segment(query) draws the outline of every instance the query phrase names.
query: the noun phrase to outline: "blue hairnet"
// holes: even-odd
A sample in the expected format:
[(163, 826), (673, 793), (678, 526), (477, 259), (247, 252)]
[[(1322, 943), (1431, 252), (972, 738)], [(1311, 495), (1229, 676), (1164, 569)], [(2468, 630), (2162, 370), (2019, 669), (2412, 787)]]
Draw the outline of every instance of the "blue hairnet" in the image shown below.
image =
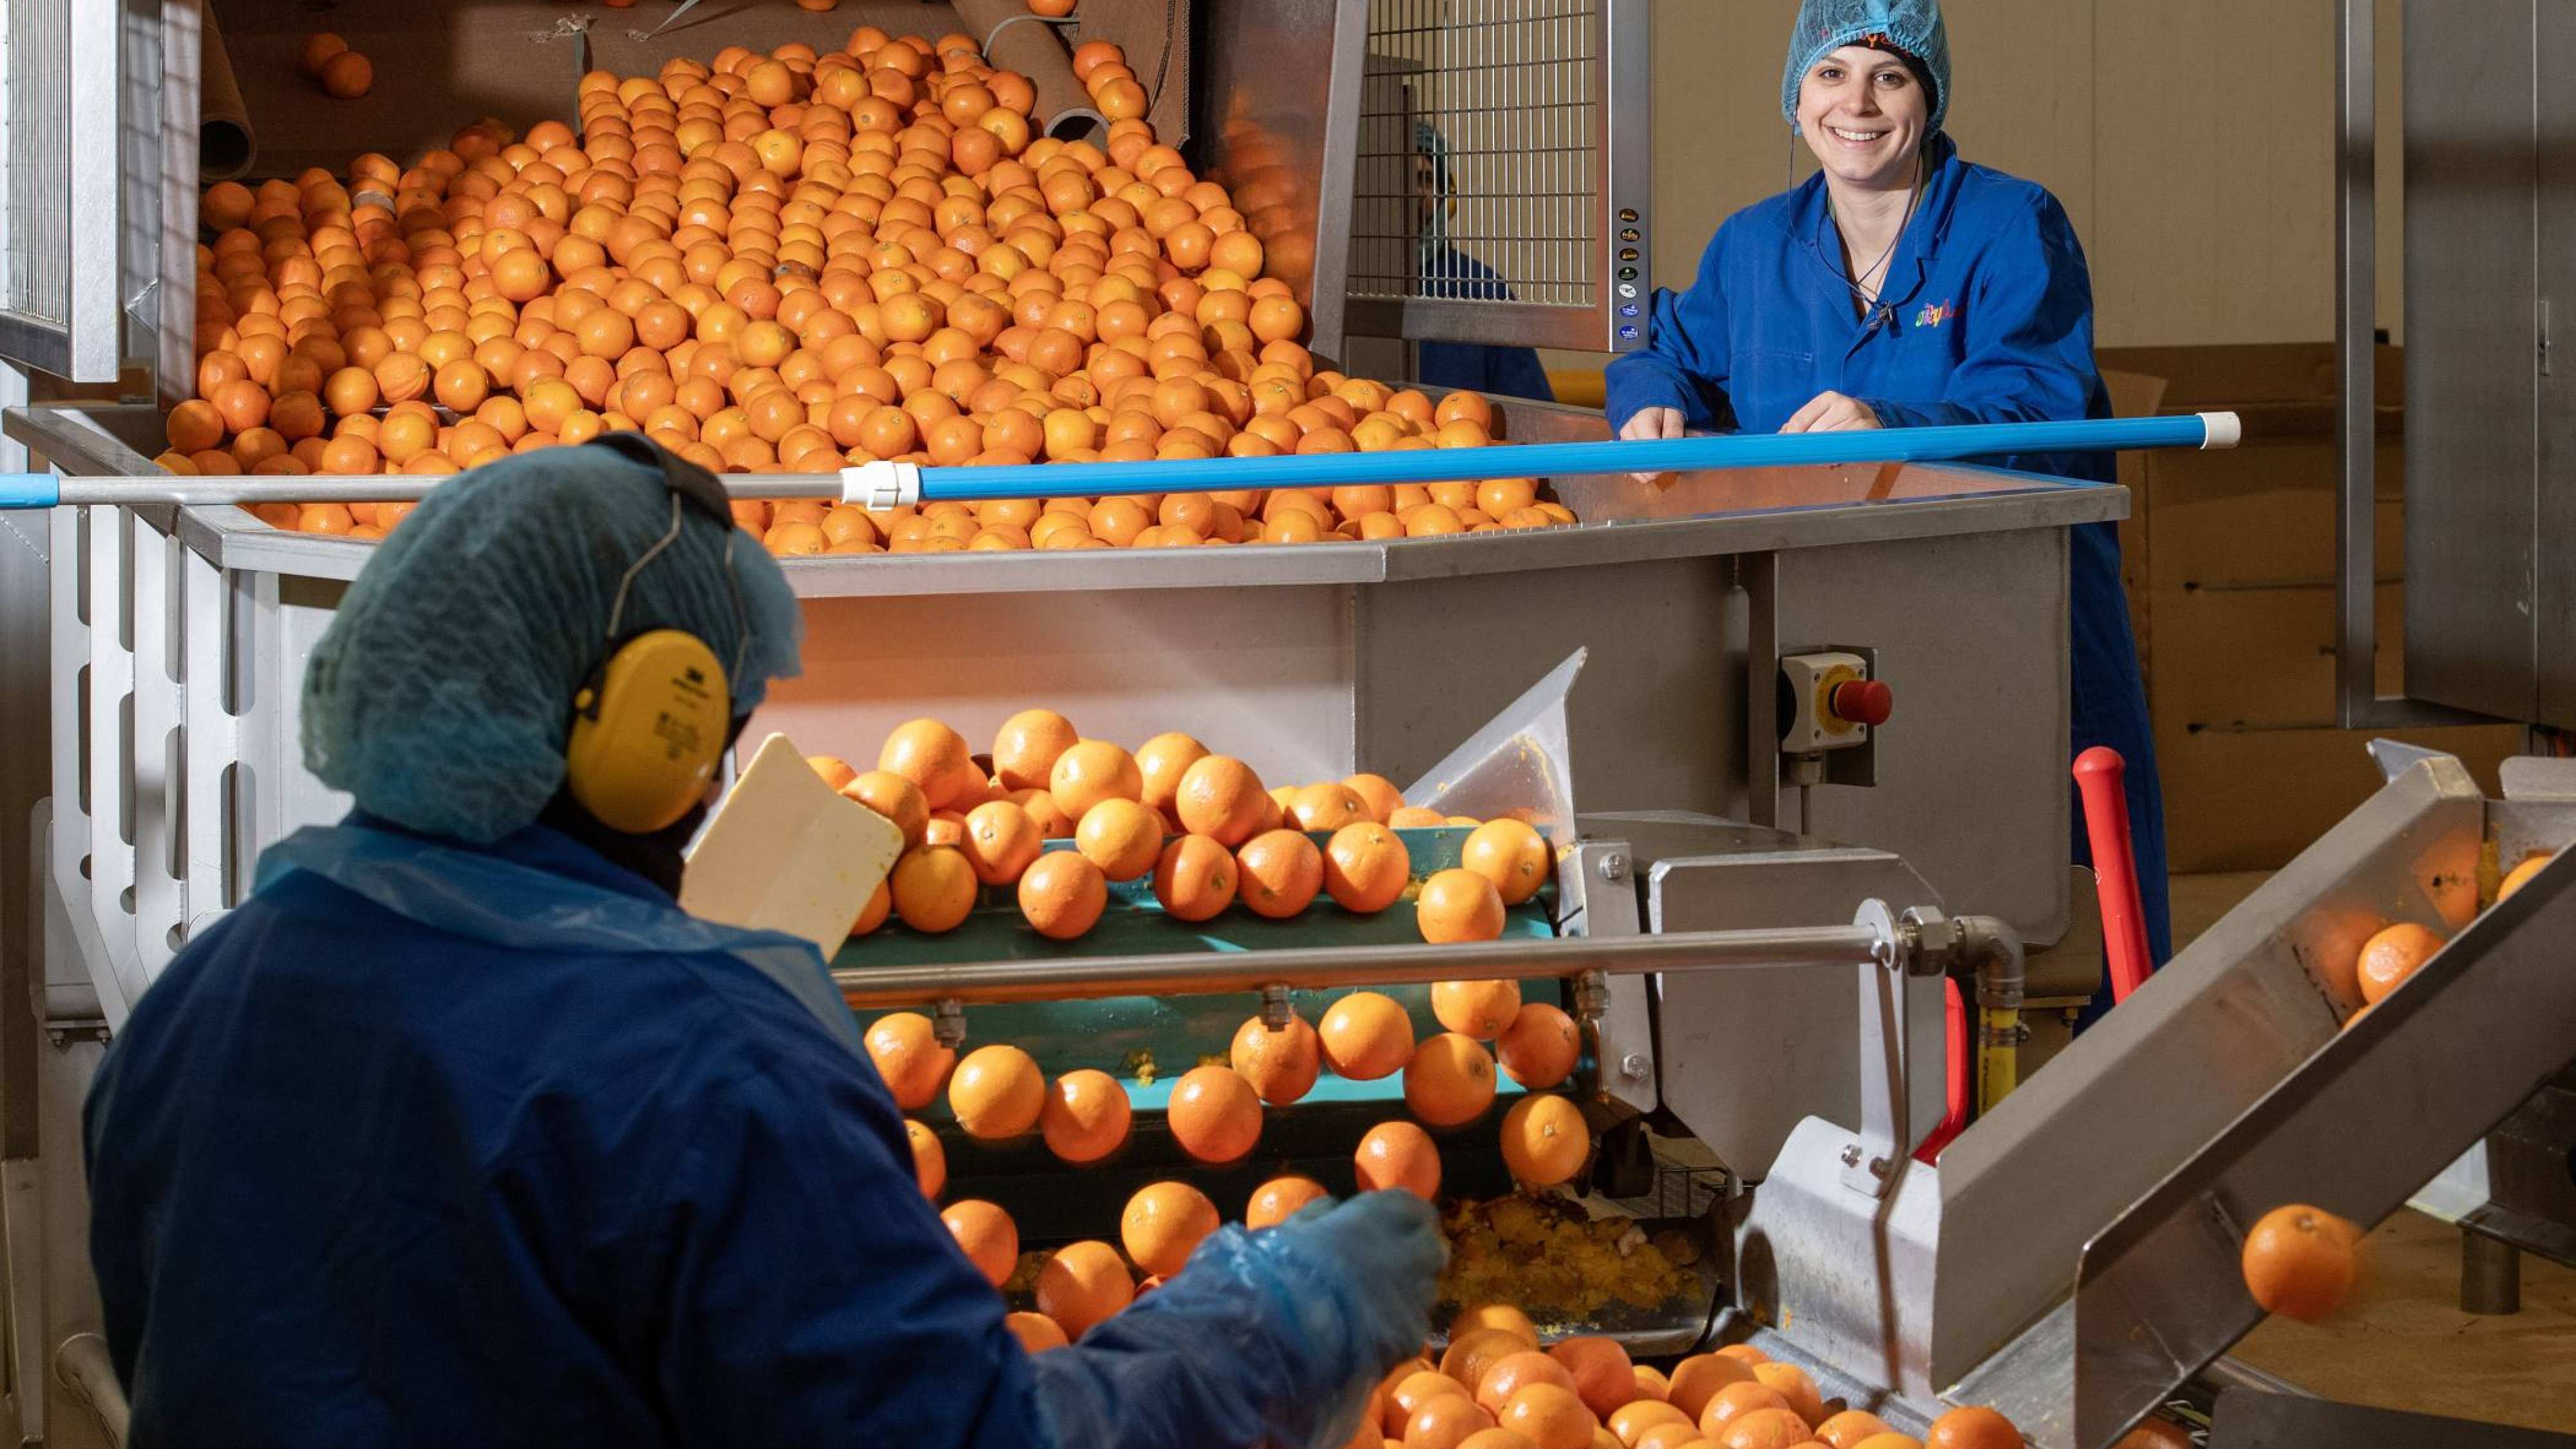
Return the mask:
[[(306, 767), (326, 784), (352, 792), (359, 808), (420, 832), (486, 844), (534, 822), (562, 783), (574, 692), (608, 652), (611, 609), (621, 576), (671, 528), (673, 495), (641, 449), (592, 445), (522, 454), (463, 473), (433, 489), (360, 572), (314, 652), (303, 681), (301, 740)], [(625, 636), (670, 626), (698, 635), (726, 665), (737, 719), (761, 701), (767, 680), (797, 673), (801, 614), (778, 563), (739, 530), (688, 505), (680, 537), (635, 575), (618, 629)]]
[(1951, 92), (1950, 58), (1945, 25), (1937, 0), (1803, 0), (1788, 52), (1782, 95), (1783, 111), (1793, 129), (1798, 125), (1797, 104), (1803, 78), (1822, 57), (1837, 49), (1873, 37), (1883, 37), (1889, 46), (1913, 63), (1933, 93), (1926, 139), (1942, 131)]

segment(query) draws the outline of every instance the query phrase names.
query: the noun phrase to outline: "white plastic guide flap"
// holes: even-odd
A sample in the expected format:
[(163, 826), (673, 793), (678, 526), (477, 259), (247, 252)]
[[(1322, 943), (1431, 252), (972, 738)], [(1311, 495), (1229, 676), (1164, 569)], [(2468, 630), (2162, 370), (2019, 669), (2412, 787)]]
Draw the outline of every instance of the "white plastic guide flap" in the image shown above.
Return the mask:
[(850, 927), (885, 878), (904, 844), (895, 824), (829, 788), (783, 734), (769, 734), (688, 855), (678, 904), (701, 918), (741, 927), (774, 930), (816, 942), (827, 962), (848, 937)]

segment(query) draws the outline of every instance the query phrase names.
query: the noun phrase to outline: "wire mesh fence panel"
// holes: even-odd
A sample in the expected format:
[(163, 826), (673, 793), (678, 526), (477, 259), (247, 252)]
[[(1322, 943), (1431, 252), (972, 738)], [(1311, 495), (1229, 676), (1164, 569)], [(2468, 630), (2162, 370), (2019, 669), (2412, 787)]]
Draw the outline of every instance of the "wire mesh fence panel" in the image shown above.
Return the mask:
[(1354, 213), (1352, 295), (1379, 300), (1448, 299), (1588, 307), (1597, 305), (1600, 261), (1601, 57), (1603, 6), (1600, 0), (1373, 0)]
[(5, 24), (7, 72), (5, 116), (5, 219), (1, 219), (0, 310), (55, 329), (68, 324), (71, 309), (70, 122), (70, 13), (74, 0), (7, 0), (0, 8)]

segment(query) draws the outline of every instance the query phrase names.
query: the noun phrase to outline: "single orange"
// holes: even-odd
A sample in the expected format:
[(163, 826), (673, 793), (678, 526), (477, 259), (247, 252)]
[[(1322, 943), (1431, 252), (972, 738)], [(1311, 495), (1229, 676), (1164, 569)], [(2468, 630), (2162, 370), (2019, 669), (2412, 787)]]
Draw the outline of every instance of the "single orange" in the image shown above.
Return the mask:
[(1222, 1225), (1214, 1204), (1198, 1189), (1186, 1183), (1168, 1181), (1150, 1184), (1136, 1192), (1124, 1207), (1120, 1224), (1121, 1240), (1130, 1258), (1147, 1274), (1163, 1277), (1178, 1273), (1198, 1244)]
[(1553, 856), (1544, 837), (1530, 825), (1515, 819), (1495, 819), (1477, 827), (1461, 846), (1461, 866), (1492, 881), (1505, 905), (1518, 904), (1533, 896), (1552, 874)]
[(1209, 837), (1230, 850), (1239, 847), (1265, 827), (1267, 796), (1257, 775), (1239, 759), (1210, 754), (1189, 764), (1175, 786), (1174, 811), (1183, 830)]
[(1401, 1070), (1413, 1057), (1415, 1041), (1411, 1019), (1402, 1006), (1390, 998), (1377, 992), (1357, 991), (1338, 999), (1330, 1005), (1316, 1028), (1323, 1059), (1338, 1075), (1351, 1080), (1377, 1080)]
[(1123, 1085), (1106, 1073), (1092, 1069), (1080, 1069), (1062, 1074), (1049, 1087), (1039, 1121), (1045, 1144), (1059, 1159), (1080, 1165), (1096, 1162), (1115, 1152), (1128, 1139), (1133, 1109)]
[(1832, 1415), (1816, 1425), (1813, 1431), (1816, 1439), (1834, 1449), (1854, 1449), (1868, 1438), (1893, 1432), (1881, 1418), (1865, 1410), (1851, 1409)]
[(1005, 1325), (1020, 1341), (1024, 1350), (1032, 1354), (1068, 1346), (1069, 1340), (1064, 1331), (1054, 1320), (1039, 1313), (1015, 1311), (1006, 1315)]
[[(1697, 1449), (1701, 1446), (1716, 1449), (1715, 1442), (1703, 1435), (1694, 1423), (1664, 1423), (1650, 1428), (1640, 1435), (1633, 1449)], [(1617, 1446), (1620, 1441), (1606, 1429), (1601, 1431), (1605, 1446)]]
[(888, 771), (876, 770), (861, 773), (838, 788), (840, 793), (883, 816), (900, 829), (908, 846), (919, 846), (924, 842), (930, 811), (927, 799), (918, 785), (906, 777)]
[(1164, 845), (1153, 869), (1152, 890), (1166, 913), (1179, 921), (1196, 922), (1212, 919), (1233, 902), (1236, 890), (1236, 864), (1233, 854), (1208, 836), (1182, 834)]
[(955, 1064), (957, 1053), (937, 1041), (931, 1020), (915, 1012), (896, 1012), (877, 1019), (866, 1030), (863, 1043), (871, 1060), (899, 1108), (909, 1113), (932, 1103)]
[(1219, 1165), (1234, 1162), (1249, 1154), (1259, 1139), (1262, 1123), (1260, 1098), (1248, 1081), (1230, 1067), (1212, 1065), (1194, 1068), (1179, 1079), (1172, 1089), (1167, 1116), (1173, 1138), (1193, 1159)]
[(1579, 1172), (1590, 1153), (1590, 1135), (1579, 1108), (1562, 1096), (1528, 1095), (1517, 1102), (1506, 1112), (1499, 1137), (1504, 1160), (1515, 1179), (1529, 1187), (1552, 1187), (1568, 1181)]
[(1499, 1357), (1486, 1366), (1475, 1386), (1475, 1401), (1490, 1412), (1499, 1415), (1507, 1403), (1523, 1388), (1535, 1383), (1550, 1383), (1572, 1391), (1575, 1382), (1569, 1369), (1547, 1353), (1534, 1349), (1526, 1349)]
[[(1492, 1417), (1482, 1408), (1459, 1392), (1428, 1396), (1405, 1421), (1400, 1434), (1401, 1449), (1458, 1449), (1470, 1436), (1493, 1427)], [(1362, 1426), (1368, 1435), (1376, 1433), (1375, 1426)]]
[(1440, 1161), (1435, 1145), (1421, 1127), (1409, 1122), (1398, 1121), (1379, 1124), (1364, 1135), (1354, 1155), (1357, 1183), (1366, 1191), (1397, 1189), (1410, 1191), (1427, 1200), (1436, 1200), (1441, 1174)]
[(1421, 1042), (1406, 1065), (1402, 1084), (1407, 1108), (1420, 1120), (1436, 1127), (1460, 1126), (1483, 1114), (1493, 1101), (1496, 1085), (1493, 1060), (1482, 1045), (1458, 1033), (1439, 1033)]
[(1319, 1039), (1315, 1028), (1294, 1014), (1285, 1028), (1272, 1029), (1257, 1015), (1247, 1019), (1234, 1035), (1228, 1056), (1232, 1068), (1252, 1085), (1260, 1099), (1273, 1105), (1287, 1105), (1302, 1099), (1313, 1087), (1320, 1073), (1321, 1059)]
[(906, 777), (922, 790), (928, 807), (935, 810), (948, 807), (964, 786), (964, 770), (971, 767), (971, 752), (964, 738), (939, 720), (923, 718), (909, 721), (897, 727), (888, 737), (880, 753), (877, 769)]
[(1354, 913), (1372, 914), (1396, 903), (1410, 881), (1409, 851), (1394, 831), (1382, 824), (1364, 821), (1339, 827), (1331, 836), (1324, 851), (1323, 883), (1337, 904)]
[(1441, 811), (1424, 807), (1406, 806), (1392, 812), (1385, 823), (1398, 829), (1415, 828), (1438, 828), (1446, 825), (1448, 817)]
[(1423, 1406), (1438, 1399), (1460, 1399), (1474, 1403), (1468, 1390), (1445, 1374), (1420, 1367), (1422, 1360), (1416, 1359), (1398, 1367), (1389, 1377), (1393, 1382), (1391, 1387), (1381, 1384), (1381, 1410), (1377, 1421), (1397, 1434)]
[(1794, 1449), (1810, 1442), (1808, 1423), (1792, 1409), (1765, 1407), (1752, 1410), (1729, 1419), (1715, 1436), (1719, 1449)]
[(1632, 1401), (1608, 1416), (1608, 1427), (1622, 1444), (1632, 1449), (1645, 1432), (1659, 1425), (1676, 1424), (1689, 1426), (1696, 1431), (1696, 1416), (1676, 1403), (1656, 1399)]
[(1730, 1421), (1769, 1409), (1791, 1414), (1786, 1399), (1775, 1390), (1751, 1379), (1721, 1387), (1709, 1398), (1700, 1415), (1699, 1424), (1705, 1434), (1723, 1441), (1724, 1428)]
[(1371, 819), (1367, 803), (1356, 790), (1338, 780), (1310, 785), (1298, 790), (1287, 807), (1301, 831), (1332, 832), (1345, 826)]
[(1103, 799), (1139, 800), (1142, 789), (1141, 775), (1132, 756), (1112, 742), (1084, 739), (1065, 750), (1051, 768), (1047, 787), (1058, 806), (1078, 822)]
[(1737, 1343), (1723, 1346), (1714, 1351), (1719, 1355), (1738, 1360), (1749, 1367), (1771, 1361), (1766, 1353), (1750, 1343)]
[(1176, 804), (1179, 785), (1189, 767), (1210, 754), (1203, 744), (1185, 733), (1170, 732), (1153, 737), (1136, 751), (1135, 760), (1140, 776), (1143, 803), (1177, 821)]
[(2023, 1437), (2011, 1420), (1991, 1407), (1963, 1406), (1946, 1412), (1932, 1423), (1924, 1437), (1925, 1449), (2021, 1449)]
[(1464, 1386), (1480, 1382), (1486, 1370), (1499, 1359), (1534, 1346), (1508, 1329), (1472, 1329), (1464, 1333), (1453, 1333), (1438, 1365), (1439, 1372), (1450, 1380), (1460, 1393), (1472, 1393)]
[(1368, 818), (1380, 824), (1392, 824), (1394, 813), (1406, 807), (1401, 792), (1392, 782), (1381, 775), (1362, 772), (1347, 777), (1341, 782), (1360, 797), (1368, 811)]
[(2247, 1291), (2267, 1313), (2313, 1322), (2333, 1312), (2350, 1292), (2358, 1272), (2357, 1248), (2362, 1234), (2354, 1224), (2315, 1207), (2293, 1204), (2268, 1211), (2247, 1234), (2240, 1258)]
[(2441, 937), (2420, 924), (2406, 922), (2387, 927), (2368, 939), (2361, 951), (2357, 968), (2358, 990), (2366, 1003), (2375, 1004), (2419, 970), (2443, 945)]
[(1134, 1299), (1134, 1280), (1115, 1249), (1105, 1242), (1086, 1240), (1066, 1245), (1046, 1261), (1035, 1278), (1035, 1298), (1039, 1312), (1055, 1322), (1070, 1338), (1077, 1339), (1092, 1326), (1124, 1309)]
[(2188, 1432), (2170, 1420), (2159, 1418), (2152, 1418), (2143, 1422), (2114, 1444), (2113, 1449), (2196, 1449), (2195, 1442)]
[(1080, 818), (1073, 838), (1079, 852), (1102, 870), (1108, 880), (1121, 882), (1142, 878), (1153, 871), (1163, 851), (1164, 819), (1157, 811), (1136, 800), (1111, 797), (1092, 805)]
[(997, 1288), (1009, 1280), (1017, 1266), (1019, 1239), (1015, 1223), (1004, 1209), (987, 1201), (970, 1199), (951, 1204), (940, 1216), (973, 1265)]
[(1647, 1365), (1637, 1365), (1634, 1369), (1634, 1391), (1629, 1402), (1644, 1401), (1663, 1402), (1668, 1398), (1670, 1385), (1668, 1379), (1662, 1371)]
[(1515, 1392), (1498, 1412), (1499, 1427), (1522, 1435), (1539, 1449), (1589, 1449), (1598, 1421), (1571, 1388), (1550, 1382), (1535, 1382)]
[(2499, 904), (2515, 893), (2554, 858), (2546, 852), (2527, 856), (2507, 873), (2500, 882), (2495, 899)]
[[(1457, 1449), (1538, 1449), (1533, 1441), (1523, 1434), (1509, 1429), (1497, 1427), (1471, 1435), (1459, 1445)], [(1285, 299), (1264, 299), (1268, 301)]]
[(1597, 1336), (1577, 1336), (1564, 1339), (1548, 1348), (1549, 1355), (1566, 1368), (1571, 1378), (1571, 1385), (1594, 1415), (1604, 1418), (1635, 1398), (1636, 1383), (1634, 1366), (1626, 1349), (1613, 1339)]
[(1535, 1326), (1526, 1313), (1513, 1305), (1502, 1303), (1487, 1303), (1462, 1309), (1450, 1322), (1447, 1330), (1453, 1337), (1478, 1329), (1497, 1329), (1513, 1333), (1529, 1348), (1538, 1348), (1540, 1341)]
[(887, 882), (881, 879), (850, 928), (850, 935), (855, 937), (869, 934), (882, 926), (891, 914), (891, 891)]
[(1572, 1017), (1552, 1004), (1534, 1002), (1523, 1004), (1496, 1041), (1497, 1058), (1503, 1071), (1521, 1086), (1534, 1092), (1554, 1087), (1571, 1075), (1580, 1057), (1580, 1034)]
[(1101, 868), (1077, 852), (1060, 850), (1043, 853), (1022, 873), (1016, 892), (1023, 917), (1042, 935), (1055, 940), (1074, 940), (1089, 931), (1107, 907), (1107, 880)]
[(956, 811), (943, 809), (932, 811), (925, 828), (923, 844), (930, 847), (962, 848), (966, 824), (964, 815)]
[(1015, 884), (1028, 865), (1038, 857), (1043, 841), (1032, 818), (1020, 806), (1006, 801), (986, 801), (966, 813), (959, 843), (980, 883), (994, 886)]
[(1063, 716), (1051, 710), (1035, 709), (1018, 712), (1005, 721), (998, 733), (991, 754), (994, 775), (1013, 791), (1046, 788), (1056, 760), (1080, 738), (1071, 723)]
[(1237, 852), (1238, 898), (1255, 913), (1274, 920), (1302, 913), (1322, 886), (1322, 855), (1312, 840), (1296, 830), (1276, 829), (1253, 837)]
[(1257, 1187), (1245, 1207), (1244, 1222), (1247, 1228), (1258, 1229), (1276, 1226), (1311, 1202), (1329, 1197), (1326, 1191), (1320, 1184), (1301, 1176), (1290, 1175), (1271, 1179)]
[(1787, 1363), (1764, 1362), (1753, 1365), (1756, 1380), (1778, 1392), (1808, 1425), (1820, 1422), (1825, 1416), (1822, 1396), (1812, 1379), (1799, 1367)]
[(947, 1092), (949, 1104), (962, 1131), (981, 1140), (1002, 1140), (1022, 1136), (1036, 1127), (1047, 1097), (1045, 1078), (1032, 1057), (1016, 1046), (995, 1043), (966, 1054), (951, 1075)]
[(978, 890), (975, 873), (963, 852), (953, 846), (926, 844), (906, 851), (898, 860), (889, 879), (893, 909), (908, 928), (930, 934), (944, 933), (962, 924), (974, 906)]
[(1505, 921), (1505, 908), (1496, 887), (1483, 876), (1469, 870), (1454, 868), (1434, 873), (1424, 881), (1416, 903), (1418, 929), (1424, 940), (1435, 944), (1494, 940), (1501, 935)]
[(858, 772), (844, 760), (830, 755), (819, 754), (806, 757), (809, 765), (830, 789), (838, 791), (855, 779)]
[(1430, 995), (1433, 1014), (1446, 1029), (1479, 1041), (1493, 1041), (1512, 1024), (1521, 1005), (1519, 983), (1509, 980), (1443, 981), (1433, 984)]
[(1889, 1432), (1872, 1436), (1859, 1442), (1855, 1449), (1921, 1449), (1921, 1442), (1912, 1436), (1894, 1432)]
[(1711, 1399), (1721, 1390), (1732, 1384), (1757, 1384), (1751, 1366), (1733, 1357), (1719, 1354), (1702, 1354), (1685, 1358), (1677, 1364), (1670, 1377), (1668, 1401), (1695, 1424)]
[(935, 1200), (945, 1186), (946, 1172), (944, 1149), (935, 1134), (921, 1123), (907, 1119), (905, 1125), (907, 1144), (910, 1150), (917, 1182), (925, 1198)]

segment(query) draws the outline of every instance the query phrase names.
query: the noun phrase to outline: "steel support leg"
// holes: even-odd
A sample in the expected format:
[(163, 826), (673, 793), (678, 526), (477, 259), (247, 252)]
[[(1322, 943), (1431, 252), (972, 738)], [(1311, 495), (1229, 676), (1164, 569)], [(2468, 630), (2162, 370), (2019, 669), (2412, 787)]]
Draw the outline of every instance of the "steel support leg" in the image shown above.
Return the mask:
[(2519, 1248), (2476, 1230), (2463, 1228), (2460, 1306), (2464, 1313), (2491, 1316), (2518, 1314), (2520, 1306)]

